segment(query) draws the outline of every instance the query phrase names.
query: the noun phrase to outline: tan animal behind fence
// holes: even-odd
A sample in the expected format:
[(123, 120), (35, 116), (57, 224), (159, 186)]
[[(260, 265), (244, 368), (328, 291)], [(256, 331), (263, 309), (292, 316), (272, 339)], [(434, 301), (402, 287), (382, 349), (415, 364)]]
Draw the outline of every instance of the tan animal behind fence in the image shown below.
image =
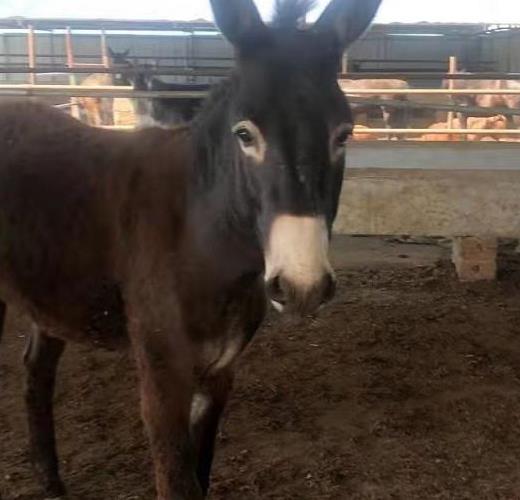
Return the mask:
[[(116, 99), (105, 97), (78, 97), (76, 101), (80, 110), (82, 120), (92, 126), (113, 125), (122, 125), (135, 124), (135, 116), (133, 119), (133, 107), (131, 102), (127, 99)], [(81, 82), (81, 85), (92, 86), (131, 85), (124, 74), (124, 70), (130, 66), (128, 55), (129, 51), (117, 52), (109, 48), (110, 62), (110, 67), (121, 68), (122, 74), (116, 75), (105, 73), (95, 73), (88, 76)]]
[[(487, 141), (500, 140), (500, 135), (496, 135), (491, 132), (494, 130), (503, 130), (507, 129), (507, 118), (501, 115), (490, 117), (467, 117), (467, 128), (477, 130), (490, 130), (489, 135), (473, 134), (468, 134), (465, 140), (472, 141)], [(423, 134), (420, 140), (427, 141), (460, 141), (465, 139), (464, 135), (456, 132), (452, 134), (448, 133), (439, 133)], [(430, 125), (430, 129), (446, 129), (450, 127), (447, 122), (439, 122)], [(453, 129), (465, 128), (459, 119), (454, 119), (453, 124)]]
[[(484, 108), (489, 108), (502, 107), (520, 111), (520, 95), (494, 94), (495, 95), (480, 94), (478, 95), (452, 95), (452, 101), (456, 104), (462, 106), (478, 106)], [(520, 82), (511, 80), (454, 80), (451, 87), (456, 90), (465, 90), (472, 89), (481, 90), (485, 89), (492, 90), (510, 90), (520, 89)], [(515, 115), (507, 119), (511, 127), (520, 127), (520, 115)], [(466, 126), (466, 122), (468, 115), (464, 113), (459, 113), (459, 119), (464, 129)], [(443, 83), (443, 88), (449, 88), (449, 83), (447, 79)]]
[[(77, 97), (76, 101), (80, 111), (81, 119), (92, 126), (113, 125), (114, 123), (112, 115), (112, 98), (88, 97)], [(111, 74), (91, 74), (82, 81), (81, 85), (88, 86), (108, 86), (113, 85), (113, 79)]]
[(405, 90), (410, 88), (406, 81), (397, 79), (363, 79), (357, 80), (343, 79), (338, 82), (342, 90), (357, 89), (363, 90), (370, 89), (383, 89), (389, 91), (378, 94), (369, 96), (352, 94), (351, 97), (366, 99), (366, 103), (357, 103), (351, 105), (353, 110), (356, 114), (366, 111), (368, 107), (379, 107), (381, 111), (383, 120), (386, 128), (406, 128), (406, 110), (402, 109), (392, 108), (388, 106), (380, 105), (375, 106), (370, 104), (370, 100), (390, 100), (404, 101), (408, 100), (406, 95), (393, 93), (392, 90)]

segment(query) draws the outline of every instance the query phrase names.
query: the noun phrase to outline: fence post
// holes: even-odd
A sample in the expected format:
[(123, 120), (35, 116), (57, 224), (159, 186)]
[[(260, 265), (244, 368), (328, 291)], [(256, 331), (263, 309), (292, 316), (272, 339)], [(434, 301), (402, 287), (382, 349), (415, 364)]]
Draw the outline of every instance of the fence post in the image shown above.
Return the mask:
[[(31, 24), (28, 28), (27, 36), (28, 58), (28, 64), (30, 69), (33, 70), (36, 66), (35, 45), (35, 38), (34, 29)], [(36, 84), (36, 74), (32, 71), (29, 74), (29, 82), (32, 86)]]
[[(452, 75), (457, 73), (457, 60), (456, 56), (450, 56), (449, 61), (449, 68), (448, 73)], [(448, 119), (447, 121), (448, 129), (454, 129), (454, 121), (455, 115), (453, 111), (448, 112)], [(454, 88), (454, 80), (450, 79), (448, 81), (448, 88), (453, 91)], [(449, 136), (450, 141), (453, 140), (453, 136)], [(450, 95), (450, 99), (453, 105), (453, 99)]]
[[(70, 69), (74, 68), (74, 60), (72, 40), (71, 31), (70, 27), (66, 27), (65, 37), (66, 47), (67, 65)], [(70, 97), (71, 109), (71, 115), (76, 118), (80, 120), (80, 116), (79, 109), (77, 99), (76, 97)], [(74, 73), (69, 73), (69, 85), (76, 85), (76, 77)]]

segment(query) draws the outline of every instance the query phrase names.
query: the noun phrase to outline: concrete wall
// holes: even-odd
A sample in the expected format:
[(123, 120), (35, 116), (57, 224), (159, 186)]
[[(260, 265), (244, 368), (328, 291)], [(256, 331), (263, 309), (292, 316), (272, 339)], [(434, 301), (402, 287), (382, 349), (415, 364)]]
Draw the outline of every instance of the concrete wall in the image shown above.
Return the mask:
[(520, 237), (520, 144), (493, 143), (375, 143), (353, 144), (347, 154), (346, 175), (335, 231), (339, 233), (354, 234), (438, 236)]

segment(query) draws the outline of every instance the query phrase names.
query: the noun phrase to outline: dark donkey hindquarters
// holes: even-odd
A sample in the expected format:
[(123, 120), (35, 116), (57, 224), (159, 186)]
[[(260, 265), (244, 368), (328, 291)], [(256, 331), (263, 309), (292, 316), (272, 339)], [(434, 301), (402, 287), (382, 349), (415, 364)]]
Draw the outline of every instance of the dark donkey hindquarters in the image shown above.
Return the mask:
[(48, 498), (64, 494), (55, 447), (52, 399), (57, 364), (67, 341), (82, 341), (114, 347), (129, 339), (139, 373), (142, 416), (150, 443), (159, 500), (200, 500), (207, 493), (216, 429), (232, 383), (234, 362), (265, 316), (265, 293), (278, 309), (303, 314), (313, 311), (333, 294), (334, 280), (327, 257), (328, 241), (341, 189), (346, 141), (352, 129), (351, 112), (336, 82), (337, 66), (343, 49), (364, 31), (377, 9), (380, 0), (333, 0), (313, 28), (298, 29), (308, 2), (281, 1), (272, 29), (263, 24), (253, 3), (247, 0), (212, 0), (217, 23), (237, 49), (237, 68), (230, 80), (215, 89), (199, 116), (187, 127), (170, 130), (152, 129), (129, 133), (92, 129), (57, 111), (34, 103), (10, 103), (0, 106), (0, 296), (8, 303), (18, 303), (33, 317), (36, 326), (24, 354), (28, 372), (26, 397), (32, 460)]

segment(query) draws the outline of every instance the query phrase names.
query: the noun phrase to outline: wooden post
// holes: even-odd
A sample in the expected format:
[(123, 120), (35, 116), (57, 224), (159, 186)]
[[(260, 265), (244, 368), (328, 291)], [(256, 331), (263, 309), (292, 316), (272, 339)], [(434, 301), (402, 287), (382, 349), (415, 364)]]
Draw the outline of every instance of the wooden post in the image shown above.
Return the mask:
[(106, 34), (105, 30), (101, 30), (101, 54), (102, 64), (105, 68), (109, 68), (110, 66), (110, 60), (107, 47)]
[(348, 52), (345, 50), (342, 57), (341, 66), (341, 73), (343, 74), (347, 74), (348, 72), (348, 65), (349, 59)]
[[(35, 45), (35, 40), (34, 29), (31, 24), (28, 29), (27, 37), (28, 57), (28, 62), (29, 68), (33, 70), (36, 66)], [(36, 82), (36, 74), (33, 72), (29, 72), (29, 83), (35, 86)]]
[[(65, 34), (66, 50), (67, 64), (68, 68), (74, 68), (74, 60), (72, 40), (71, 28), (67, 26)], [(80, 115), (76, 97), (71, 97), (70, 101), (71, 105), (71, 115), (76, 118), (80, 120)], [(69, 85), (76, 85), (76, 77), (74, 73), (69, 73)]]
[[(448, 69), (449, 74), (457, 74), (457, 58), (454, 56), (450, 56), (449, 61), (449, 71)], [(452, 110), (448, 114), (448, 118), (447, 123), (448, 129), (454, 129), (454, 122), (455, 114)], [(454, 80), (448, 80), (448, 86), (449, 90), (454, 90)], [(454, 139), (450, 136), (450, 141)], [(450, 100), (452, 101), (452, 96), (450, 96)]]

